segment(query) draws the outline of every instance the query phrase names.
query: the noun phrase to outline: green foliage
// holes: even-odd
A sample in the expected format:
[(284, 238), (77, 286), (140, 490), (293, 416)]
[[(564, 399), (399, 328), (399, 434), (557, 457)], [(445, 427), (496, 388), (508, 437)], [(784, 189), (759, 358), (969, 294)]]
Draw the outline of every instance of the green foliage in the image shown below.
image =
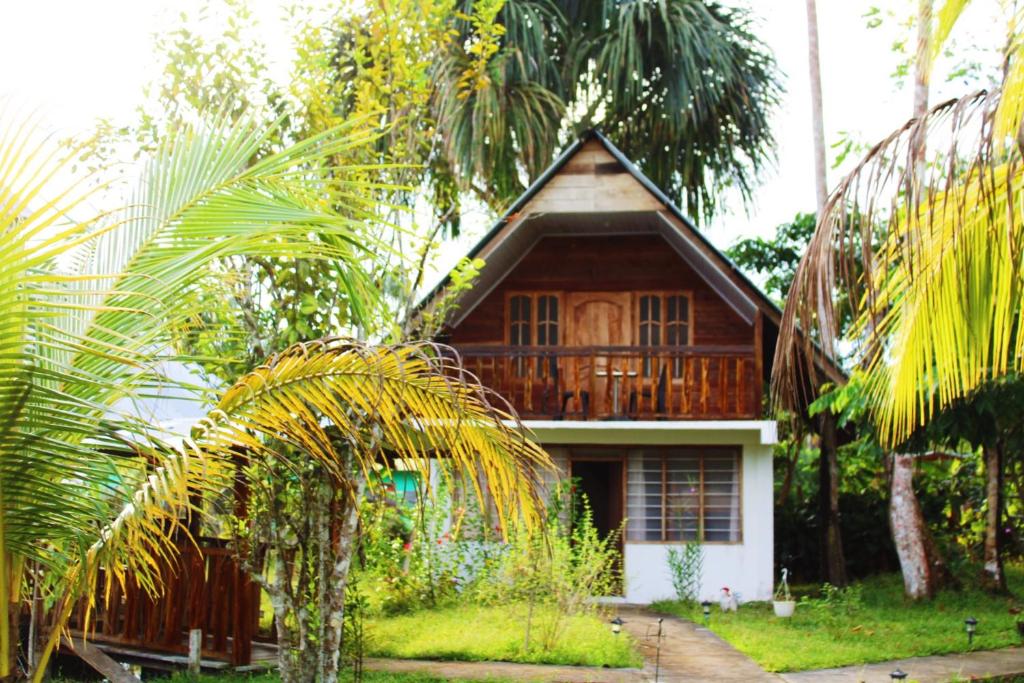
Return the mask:
[(782, 305), (792, 283), (796, 268), (815, 229), (816, 217), (814, 213), (797, 213), (793, 220), (777, 226), (775, 235), (770, 238), (757, 237), (742, 239), (726, 250), (726, 254), (739, 266), (747, 272), (755, 275), (764, 281), (764, 291), (778, 303)]
[[(488, 606), (475, 605), (468, 601), (456, 605), (391, 617), (379, 617), (369, 620), (367, 626), (371, 639), (369, 654), (382, 657), (480, 661), (501, 661), (590, 666), (633, 667), (642, 665), (642, 661), (629, 634), (612, 635), (606, 620), (592, 614), (580, 614), (569, 617), (557, 614), (558, 606), (517, 603)], [(551, 647), (535, 639), (526, 647), (524, 639), (524, 626), (531, 617), (537, 621), (564, 620), (564, 635)]]
[(696, 541), (684, 544), (679, 548), (669, 547), (667, 559), (674, 589), (678, 600), (682, 602), (698, 602), (704, 558), (703, 546)]
[[(748, 603), (736, 614), (714, 614), (709, 625), (713, 631), (769, 671), (793, 671), (854, 665), (912, 657), (963, 652), (969, 649), (963, 622), (966, 617), (974, 615), (980, 621), (973, 649), (984, 650), (1016, 645), (1020, 642), (1011, 608), (1020, 607), (1015, 600), (988, 594), (975, 587), (976, 582), (967, 580), (963, 590), (941, 592), (934, 600), (926, 602), (905, 602), (901, 575), (893, 573), (872, 577), (843, 590), (831, 588), (821, 591), (793, 590), (803, 597), (792, 619), (775, 618), (770, 603)], [(655, 603), (654, 608), (696, 620), (700, 619), (699, 608), (676, 602)], [(1024, 567), (1014, 565), (1007, 567), (1011, 590), (1016, 592), (1024, 588)], [(974, 575), (976, 566), (964, 571), (964, 578)]]
[[(667, 189), (692, 215), (703, 218), (715, 212), (721, 190), (732, 187), (748, 198), (760, 168), (772, 155), (773, 140), (767, 120), (781, 93), (774, 58), (754, 33), (748, 11), (706, 0), (663, 0), (655, 2), (528, 0), (505, 3), (497, 19), (505, 28), (500, 47), (488, 64), (488, 75), (470, 95), (458, 87), (445, 86), (439, 95), (438, 117), (450, 164), (460, 178), (473, 178), (474, 188), (492, 206), (506, 205), (543, 171), (561, 142), (588, 128), (599, 126), (659, 186)], [(440, 69), (441, 83), (457, 82), (474, 61), (462, 46), (474, 33), (469, 21), (456, 26), (459, 37)]]

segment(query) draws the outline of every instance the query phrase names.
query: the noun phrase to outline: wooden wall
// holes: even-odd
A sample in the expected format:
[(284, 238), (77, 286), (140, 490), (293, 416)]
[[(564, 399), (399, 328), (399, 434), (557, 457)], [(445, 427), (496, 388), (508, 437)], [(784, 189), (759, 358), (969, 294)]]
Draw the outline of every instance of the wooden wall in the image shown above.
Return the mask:
[(541, 239), (508, 275), (450, 334), (451, 344), (500, 344), (505, 342), (505, 298), (509, 291), (602, 291), (687, 290), (693, 293), (693, 344), (698, 345), (750, 345), (754, 343), (754, 327), (745, 323), (703, 280), (662, 237), (655, 235), (547, 237)]

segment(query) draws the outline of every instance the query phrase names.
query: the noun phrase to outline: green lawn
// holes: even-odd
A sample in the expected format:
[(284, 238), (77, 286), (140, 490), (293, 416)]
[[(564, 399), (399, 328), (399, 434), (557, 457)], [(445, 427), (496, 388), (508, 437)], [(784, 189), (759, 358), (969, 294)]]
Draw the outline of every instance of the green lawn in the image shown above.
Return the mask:
[(385, 618), (381, 617), (366, 620), (367, 652), (368, 656), (475, 661), (497, 661), (573, 665), (621, 667), (640, 667), (643, 662), (631, 638), (627, 634), (613, 635), (607, 623), (596, 616), (579, 616), (566, 619), (565, 628), (553, 648), (544, 648), (541, 643), (540, 630), (553, 613), (548, 609), (535, 609), (530, 648), (524, 650), (524, 641), (527, 610), (525, 605), (494, 607), (456, 606)]
[[(966, 651), (968, 647), (963, 621), (972, 615), (979, 621), (972, 649), (991, 649), (1020, 644), (1015, 624), (1016, 617), (1008, 611), (1022, 604), (1012, 598), (991, 596), (975, 589), (944, 592), (932, 602), (915, 604), (904, 601), (901, 576), (895, 574), (876, 577), (858, 583), (861, 597), (858, 605), (801, 603), (792, 619), (775, 618), (770, 603), (751, 603), (741, 606), (737, 614), (722, 614), (716, 605), (712, 606), (711, 629), (769, 671), (794, 671), (860, 664), (910, 657)], [(667, 601), (654, 604), (653, 608), (698, 621), (701, 609)], [(1008, 572), (1010, 588), (1016, 595), (1024, 591), (1024, 567), (1009, 567)]]

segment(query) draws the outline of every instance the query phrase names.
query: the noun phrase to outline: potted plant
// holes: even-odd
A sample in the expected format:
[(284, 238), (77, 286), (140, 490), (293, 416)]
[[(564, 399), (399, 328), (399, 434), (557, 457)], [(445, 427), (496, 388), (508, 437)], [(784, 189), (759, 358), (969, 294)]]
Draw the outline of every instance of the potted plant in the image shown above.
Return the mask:
[(791, 618), (795, 610), (796, 604), (792, 597), (788, 584), (788, 570), (783, 567), (781, 581), (775, 592), (773, 603), (774, 612), (777, 617), (786, 618)]

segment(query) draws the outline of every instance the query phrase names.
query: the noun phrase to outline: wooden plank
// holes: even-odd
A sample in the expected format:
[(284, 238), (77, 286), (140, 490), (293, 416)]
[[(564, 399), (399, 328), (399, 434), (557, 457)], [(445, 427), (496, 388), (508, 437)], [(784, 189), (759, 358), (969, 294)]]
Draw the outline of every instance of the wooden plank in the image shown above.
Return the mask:
[(63, 636), (62, 641), (77, 656), (112, 683), (142, 683), (139, 679), (104, 652), (97, 647), (79, 637), (71, 637)]

